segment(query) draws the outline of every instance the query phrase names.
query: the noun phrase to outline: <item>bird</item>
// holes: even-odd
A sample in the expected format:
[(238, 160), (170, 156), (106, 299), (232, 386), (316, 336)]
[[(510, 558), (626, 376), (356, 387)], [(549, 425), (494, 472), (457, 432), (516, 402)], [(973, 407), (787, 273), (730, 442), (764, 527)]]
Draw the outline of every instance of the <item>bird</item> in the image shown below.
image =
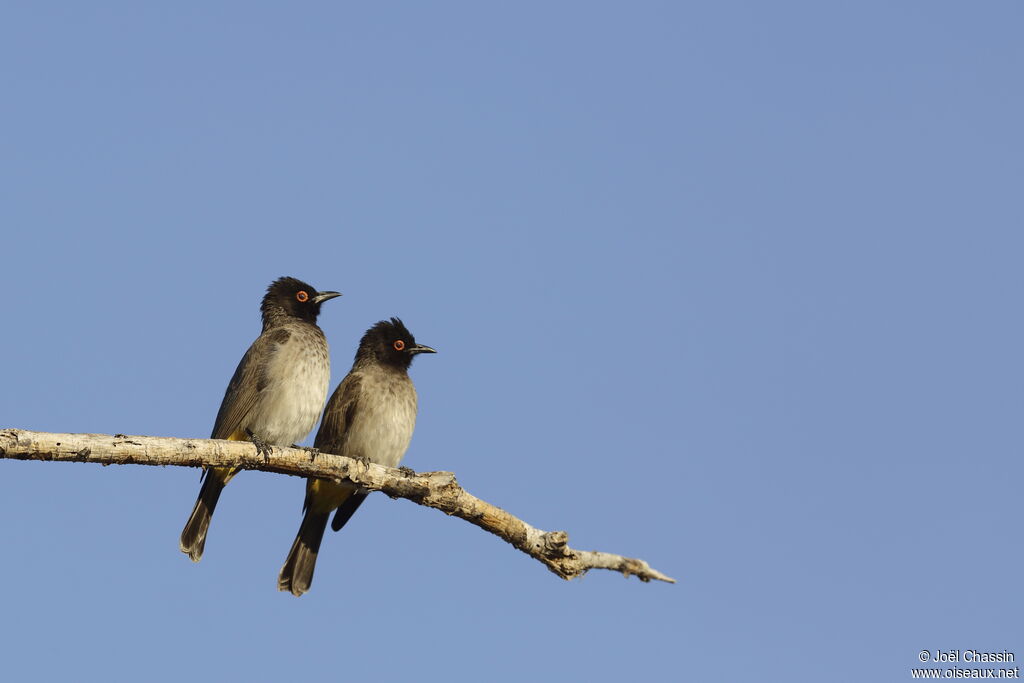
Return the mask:
[[(436, 352), (433, 348), (416, 343), (414, 336), (397, 317), (375, 323), (366, 331), (360, 341), (352, 368), (333, 393), (327, 405), (313, 447), (321, 452), (346, 456), (390, 467), (397, 467), (406, 452), (413, 434), (417, 413), (417, 392), (407, 373), (412, 361), (419, 354)], [(338, 531), (345, 525), (369, 493), (354, 484), (309, 478), (307, 482), (303, 517), (299, 530), (278, 578), (278, 589), (299, 596), (310, 589), (317, 556), (330, 514), (336, 510), (332, 525), (333, 530)]]
[[(227, 386), (210, 438), (253, 442), (259, 455), (269, 456), (272, 446), (289, 446), (305, 438), (314, 427), (327, 395), (330, 373), (328, 343), (316, 321), (323, 303), (342, 294), (334, 291), (318, 291), (310, 285), (294, 277), (280, 277), (270, 284), (261, 302), (262, 331), (243, 356)], [(180, 549), (195, 562), (201, 560), (211, 519), (222, 490), (239, 468), (204, 468), (201, 489), (191, 514), (180, 536)]]

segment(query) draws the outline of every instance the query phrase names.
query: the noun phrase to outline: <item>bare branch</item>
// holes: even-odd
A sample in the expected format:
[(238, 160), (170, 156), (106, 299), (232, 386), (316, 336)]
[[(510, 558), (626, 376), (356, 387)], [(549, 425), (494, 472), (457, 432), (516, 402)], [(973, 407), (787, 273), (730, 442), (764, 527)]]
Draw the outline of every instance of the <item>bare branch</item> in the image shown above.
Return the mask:
[(235, 467), (299, 476), (351, 481), (369, 490), (381, 491), (393, 498), (403, 498), (465, 520), (503, 539), (518, 549), (545, 564), (552, 572), (565, 579), (576, 578), (595, 568), (608, 569), (635, 576), (645, 582), (654, 579), (671, 583), (676, 581), (652, 568), (644, 561), (603, 552), (574, 550), (568, 546), (568, 534), (563, 531), (546, 532), (531, 526), (507, 512), (468, 493), (457, 484), (454, 474), (447, 472), (414, 473), (406, 468), (395, 469), (328, 454), (312, 454), (308, 450), (296, 448), (275, 448), (267, 460), (258, 454), (251, 443), (235, 441), (93, 434), (64, 434), (5, 429), (0, 431), (0, 458), (24, 460), (46, 460), (116, 464)]

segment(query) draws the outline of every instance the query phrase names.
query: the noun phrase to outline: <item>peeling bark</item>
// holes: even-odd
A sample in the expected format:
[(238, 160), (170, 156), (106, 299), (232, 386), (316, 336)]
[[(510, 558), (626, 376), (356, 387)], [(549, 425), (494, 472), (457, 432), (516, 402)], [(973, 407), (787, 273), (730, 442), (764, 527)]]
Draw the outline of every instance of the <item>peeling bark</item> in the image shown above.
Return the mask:
[(41, 460), (161, 466), (216, 467), (235, 467), (299, 476), (351, 481), (369, 490), (381, 491), (393, 498), (403, 498), (465, 520), (499, 537), (542, 563), (558, 576), (568, 580), (580, 576), (592, 569), (609, 569), (647, 582), (653, 579), (671, 583), (675, 580), (652, 568), (644, 561), (604, 552), (575, 550), (568, 546), (568, 534), (563, 531), (546, 532), (530, 525), (509, 513), (466, 492), (450, 472), (417, 473), (407, 468), (389, 468), (336, 455), (314, 453), (302, 448), (275, 448), (268, 458), (259, 455), (251, 443), (236, 441), (94, 434), (66, 434), (0, 429), (0, 459)]

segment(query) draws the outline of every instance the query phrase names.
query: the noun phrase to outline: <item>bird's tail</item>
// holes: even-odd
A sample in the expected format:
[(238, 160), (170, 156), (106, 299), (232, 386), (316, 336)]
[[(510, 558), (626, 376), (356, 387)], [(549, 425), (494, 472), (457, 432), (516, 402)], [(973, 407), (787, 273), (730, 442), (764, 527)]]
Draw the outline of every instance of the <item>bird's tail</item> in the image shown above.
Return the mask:
[(326, 529), (330, 511), (316, 511), (309, 505), (304, 515), (300, 528), (286, 560), (279, 574), (278, 589), (282, 591), (289, 591), (296, 596), (300, 596), (310, 588), (318, 552)]
[(180, 537), (180, 550), (188, 555), (192, 561), (197, 562), (201, 559), (204, 549), (207, 534), (213, 513), (223, 489), (231, 477), (231, 470), (224, 468), (216, 468), (207, 471), (198, 497), (190, 517), (183, 530)]
[(345, 525), (367, 497), (368, 493), (363, 491), (357, 491), (344, 500), (338, 508), (332, 521), (331, 526), (334, 531), (338, 531)]

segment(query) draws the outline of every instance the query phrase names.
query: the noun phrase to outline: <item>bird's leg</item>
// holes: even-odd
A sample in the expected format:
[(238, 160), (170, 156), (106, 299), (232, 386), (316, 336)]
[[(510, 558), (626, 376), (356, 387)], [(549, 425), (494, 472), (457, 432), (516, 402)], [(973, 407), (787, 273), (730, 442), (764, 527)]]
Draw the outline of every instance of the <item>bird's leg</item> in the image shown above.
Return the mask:
[(305, 451), (309, 454), (309, 458), (311, 463), (315, 461), (316, 457), (320, 454), (320, 450), (315, 447), (304, 447), (293, 444), (292, 448), (297, 448)]
[(255, 434), (252, 430), (246, 428), (246, 432), (253, 444), (255, 445), (258, 455), (263, 455), (265, 462), (269, 462), (269, 457), (272, 452), (272, 447)]
[(358, 462), (363, 466), (364, 470), (368, 470), (371, 462), (369, 458), (363, 453), (360, 453), (349, 456), (350, 457)]

